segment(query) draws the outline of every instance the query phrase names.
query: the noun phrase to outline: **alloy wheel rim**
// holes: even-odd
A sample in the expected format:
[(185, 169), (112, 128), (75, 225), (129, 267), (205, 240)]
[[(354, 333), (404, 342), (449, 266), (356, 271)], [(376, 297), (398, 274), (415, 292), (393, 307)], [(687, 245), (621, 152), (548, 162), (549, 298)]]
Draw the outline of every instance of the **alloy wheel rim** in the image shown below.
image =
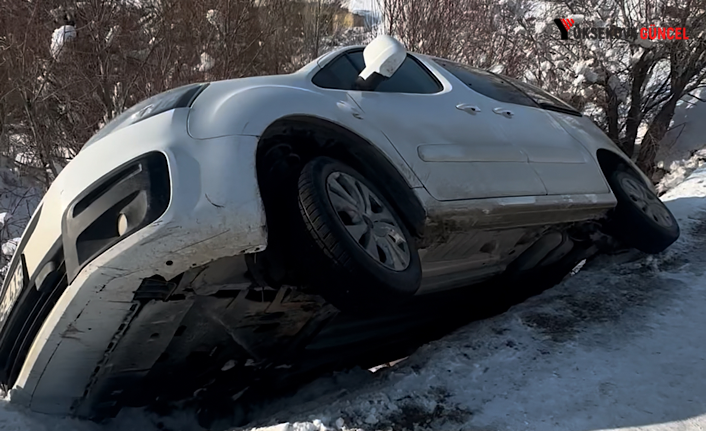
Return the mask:
[(629, 176), (622, 176), (620, 180), (621, 187), (627, 194), (634, 205), (638, 207), (645, 215), (656, 223), (666, 228), (671, 228), (674, 224), (673, 219), (661, 200), (636, 179)]
[(410, 249), (402, 230), (390, 211), (380, 198), (363, 183), (351, 175), (341, 172), (333, 172), (326, 179), (328, 197), (339, 219), (349, 234), (360, 247), (372, 258), (386, 268), (396, 271), (403, 271), (408, 267), (411, 259)]

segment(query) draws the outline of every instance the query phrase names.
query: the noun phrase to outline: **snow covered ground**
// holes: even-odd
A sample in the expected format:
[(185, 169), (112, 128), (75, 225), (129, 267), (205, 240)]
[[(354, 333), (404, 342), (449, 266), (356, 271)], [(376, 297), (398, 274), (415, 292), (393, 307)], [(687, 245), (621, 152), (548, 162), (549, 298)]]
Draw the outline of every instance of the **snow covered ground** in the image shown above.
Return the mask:
[[(689, 179), (663, 195), (682, 226), (682, 238), (664, 254), (653, 258), (636, 253), (599, 259), (567, 281), (491, 319), (475, 322), (423, 347), (405, 361), (372, 374), (362, 369), (316, 380), (295, 395), (263, 408), (261, 417), (269, 418), (240, 430), (274, 431), (373, 430), (577, 430), (681, 430), (706, 429), (706, 345), (702, 332), (706, 325), (706, 240), (706, 166), (694, 171)], [(54, 431), (199, 430), (188, 412), (169, 418), (156, 418), (137, 410), (125, 410), (117, 419), (106, 425), (36, 414), (0, 401), (0, 430)]]
[(693, 171), (706, 163), (706, 123), (701, 119), (706, 118), (706, 88), (702, 88), (686, 96), (679, 101), (668, 132), (660, 144), (660, 149), (657, 155), (658, 166), (668, 171), (657, 186), (658, 192), (663, 192), (672, 188), (681, 182)]
[[(395, 429), (448, 430), (611, 430), (616, 429), (669, 430), (706, 429), (706, 345), (702, 331), (706, 326), (706, 241), (706, 167), (696, 170), (688, 180), (663, 196), (682, 225), (682, 238), (667, 252), (655, 258), (636, 253), (601, 259), (558, 286), (515, 307), (500, 316), (471, 324), (438, 341), (428, 344), (405, 361), (349, 387), (345, 394), (335, 393), (303, 403), (295, 396), (272, 412), (270, 423), (280, 423), (270, 429), (259, 423), (258, 431), (321, 430), (343, 424), (344, 429), (379, 430)], [(310, 387), (302, 390), (301, 399), (316, 391)]]

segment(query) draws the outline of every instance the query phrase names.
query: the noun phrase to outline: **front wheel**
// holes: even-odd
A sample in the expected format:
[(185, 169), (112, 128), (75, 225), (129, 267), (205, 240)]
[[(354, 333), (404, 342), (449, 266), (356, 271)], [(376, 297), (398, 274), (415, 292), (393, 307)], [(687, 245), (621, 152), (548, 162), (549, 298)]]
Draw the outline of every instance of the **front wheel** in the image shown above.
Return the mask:
[(678, 223), (668, 208), (647, 186), (642, 180), (633, 174), (624, 170), (618, 169), (611, 174), (608, 180), (618, 202), (610, 218), (608, 225), (612, 234), (629, 246), (650, 254), (655, 254), (663, 251), (679, 238), (680, 232)]
[(301, 235), (302, 241), (295, 250), (315, 286), (326, 299), (339, 309), (353, 311), (372, 311), (382, 306), (397, 305), (416, 293), (421, 284), (421, 263), (412, 237), (401, 218), (371, 180), (339, 161), (326, 157), (317, 157), (308, 163), (301, 172), (298, 184), (299, 211), (306, 229)]

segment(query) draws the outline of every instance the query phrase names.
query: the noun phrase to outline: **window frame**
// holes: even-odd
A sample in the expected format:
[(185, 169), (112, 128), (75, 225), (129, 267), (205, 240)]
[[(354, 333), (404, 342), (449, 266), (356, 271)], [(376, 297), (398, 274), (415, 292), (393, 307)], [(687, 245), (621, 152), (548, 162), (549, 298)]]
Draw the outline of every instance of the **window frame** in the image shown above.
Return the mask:
[[(465, 87), (482, 96), (490, 100), (500, 103), (505, 103), (518, 106), (532, 107), (537, 108), (538, 106), (533, 98), (530, 97), (502, 77), (489, 71), (471, 66), (466, 64), (437, 57), (431, 57), (435, 64), (446, 72), (450, 74)], [(473, 80), (479, 81), (478, 85), (490, 87), (496, 94), (506, 93), (500, 98), (492, 96), (493, 92), (489, 92), (483, 91), (469, 83), (453, 69), (457, 69), (471, 76)], [(513, 100), (513, 98), (522, 100)]]
[[(436, 75), (432, 69), (428, 67), (419, 59), (411, 53), (407, 52), (405, 61), (410, 59), (433, 81), (438, 90), (432, 93), (424, 92), (395, 92), (385, 91), (383, 92), (375, 90), (371, 91), (368, 90), (337, 88), (324, 87), (316, 84), (315, 79), (319, 74), (327, 72), (328, 68), (336, 62), (348, 55), (364, 51), (364, 46), (343, 51), (327, 62), (311, 77), (310, 81), (315, 87), (328, 90), (347, 91), (359, 91), (368, 93), (389, 94), (401, 94), (423, 96), (435, 95), (445, 91), (445, 87), (443, 83)], [(352, 63), (354, 61), (348, 60)]]
[[(525, 106), (537, 108), (549, 111), (553, 111), (575, 116), (582, 117), (582, 113), (557, 97), (545, 90), (531, 84), (525, 83), (517, 79), (461, 63), (438, 57), (431, 57), (435, 64), (453, 76), (466, 87), (487, 98), (502, 103), (507, 103), (519, 106)], [(469, 73), (473, 74), (475, 70), (488, 74), (502, 81), (530, 100), (532, 105), (503, 101), (490, 96), (475, 89), (470, 85), (465, 82), (453, 72), (443, 65), (444, 63), (467, 69)], [(559, 103), (542, 103), (522, 88), (521, 85), (526, 85), (540, 96), (551, 101), (555, 98)], [(478, 79), (484, 79), (480, 75)], [(545, 92), (548, 96), (543, 95)]]
[[(507, 82), (528, 96), (542, 109), (563, 113), (580, 117), (583, 117), (582, 113), (566, 102), (565, 102), (556, 96), (537, 86), (519, 80), (515, 78), (507, 77)], [(545, 103), (541, 102), (526, 92), (521, 86), (526, 86), (541, 97), (549, 100), (550, 103)]]

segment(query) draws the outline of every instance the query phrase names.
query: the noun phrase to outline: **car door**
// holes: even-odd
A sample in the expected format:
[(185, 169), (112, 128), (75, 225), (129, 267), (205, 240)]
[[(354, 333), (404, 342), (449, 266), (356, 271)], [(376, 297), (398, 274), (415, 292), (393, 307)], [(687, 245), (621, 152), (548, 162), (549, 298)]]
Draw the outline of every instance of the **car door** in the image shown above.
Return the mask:
[[(559, 99), (539, 88), (512, 78), (497, 76), (512, 85), (532, 99), (538, 107), (531, 106), (507, 107), (514, 115), (502, 115), (511, 127), (504, 128), (509, 139), (516, 140), (522, 139), (522, 145), (528, 155), (530, 163), (539, 175), (550, 194), (605, 193), (609, 191), (608, 187), (596, 158), (591, 155), (581, 142), (573, 137), (561, 124), (556, 117), (569, 116), (581, 116), (581, 113)], [(500, 111), (507, 108), (499, 105)], [(527, 129), (532, 133), (523, 133)]]
[(571, 136), (545, 109), (550, 109), (574, 115), (582, 115), (568, 105), (540, 89), (513, 79), (471, 67), (463, 64), (435, 58), (434, 61), (467, 85), (472, 92), (482, 96), (491, 106), (490, 110), (501, 123), (501, 130), (508, 141), (520, 147), (527, 156), (530, 165), (540, 177), (549, 195), (564, 194), (605, 192), (605, 184), (600, 169), (595, 160), (582, 144)]
[(526, 196), (545, 195), (546, 191), (539, 177), (529, 164), (526, 154), (516, 145), (505, 138), (500, 128), (502, 119), (492, 113), (490, 104), (480, 98), (474, 99), (467, 93), (460, 92), (443, 76), (434, 74), (418, 59), (409, 54), (397, 72), (373, 91), (360, 91), (352, 89), (356, 78), (364, 66), (363, 49), (352, 49), (331, 60), (311, 81), (323, 91), (345, 91), (356, 103), (350, 114), (379, 128), (384, 133), (433, 197), (442, 201), (495, 197)]

